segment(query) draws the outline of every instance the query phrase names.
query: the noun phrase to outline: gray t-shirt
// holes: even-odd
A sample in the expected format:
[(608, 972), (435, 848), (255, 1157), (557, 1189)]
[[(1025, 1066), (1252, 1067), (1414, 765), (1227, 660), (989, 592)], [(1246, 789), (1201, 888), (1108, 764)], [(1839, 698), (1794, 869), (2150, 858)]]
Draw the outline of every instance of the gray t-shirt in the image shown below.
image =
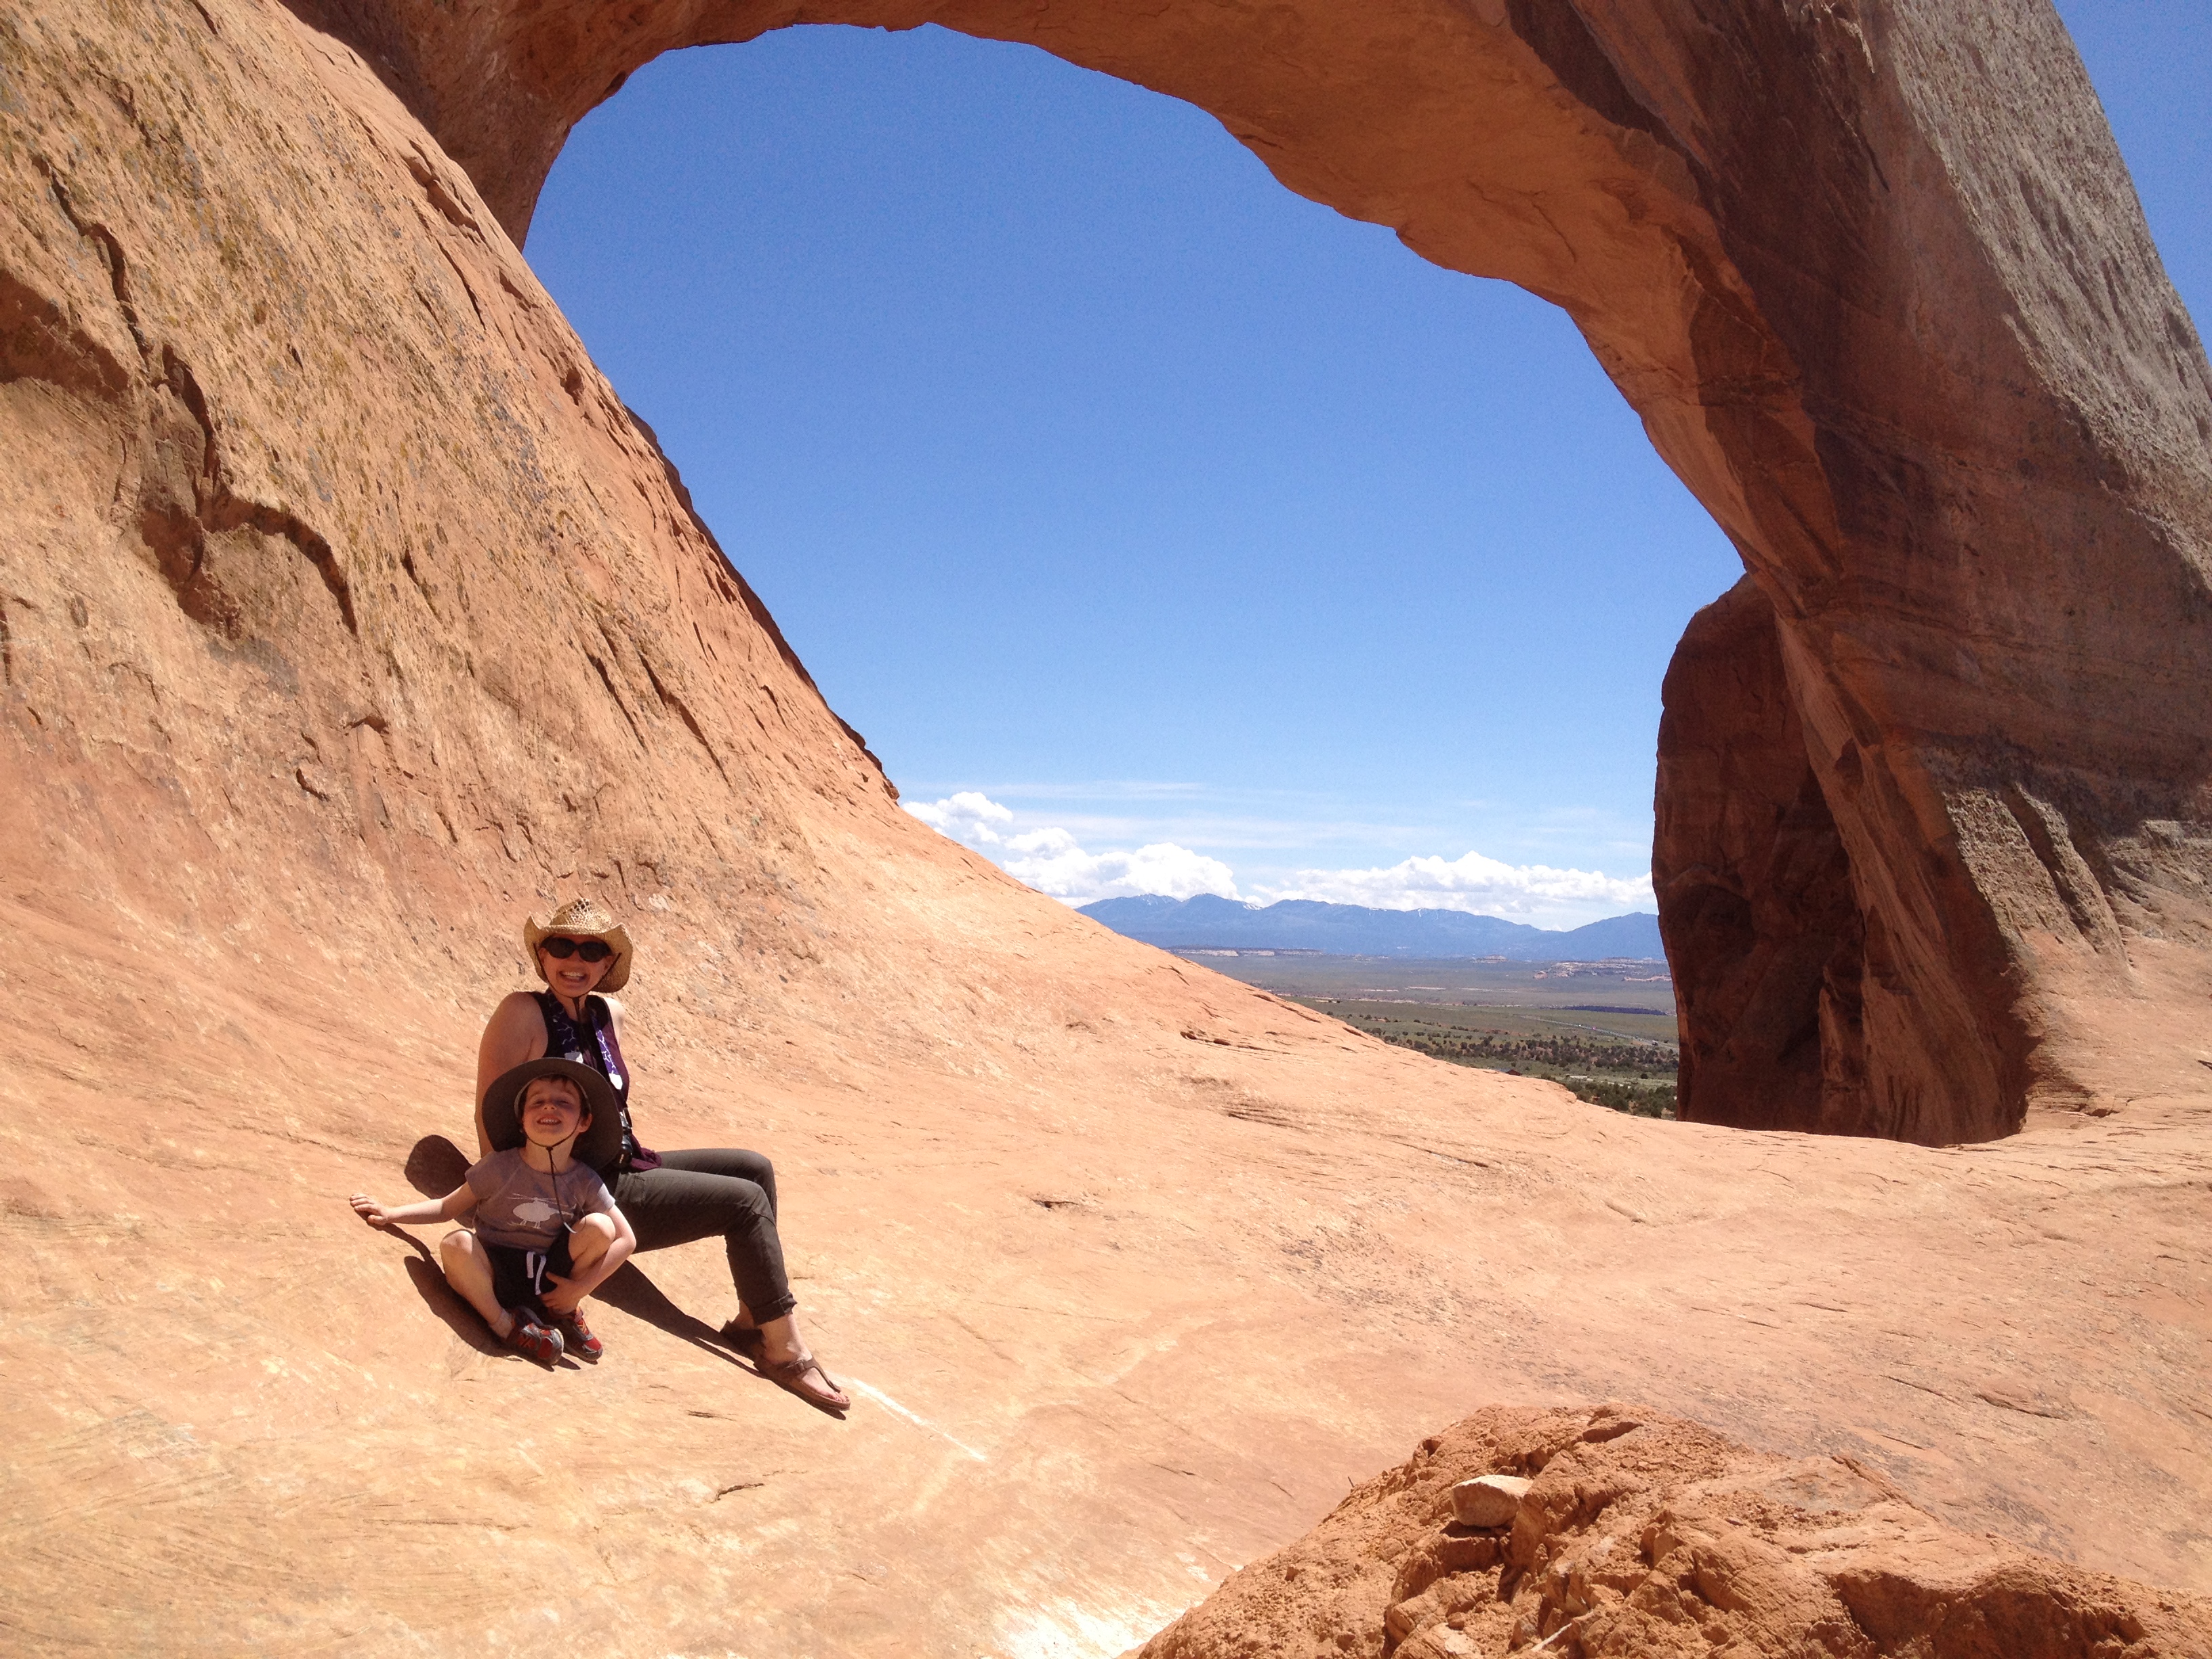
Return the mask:
[(476, 1232), (484, 1243), (532, 1251), (547, 1251), (563, 1231), (590, 1212), (612, 1213), (616, 1206), (600, 1176), (590, 1168), (574, 1160), (557, 1176), (529, 1166), (520, 1148), (498, 1152), (469, 1169), (465, 1181), (476, 1196)]

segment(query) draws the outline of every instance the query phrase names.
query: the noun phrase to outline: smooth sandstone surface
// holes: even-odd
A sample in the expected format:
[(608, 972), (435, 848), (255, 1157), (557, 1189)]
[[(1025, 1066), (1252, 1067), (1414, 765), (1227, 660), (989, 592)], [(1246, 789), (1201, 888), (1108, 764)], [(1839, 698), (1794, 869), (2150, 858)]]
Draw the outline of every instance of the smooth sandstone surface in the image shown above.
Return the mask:
[[(2096, 302), (1987, 288), (1992, 247), (2055, 283), (2082, 191), (2118, 173), (2056, 24), (2025, 8), (1972, 69), (1944, 6), (1779, 11), (1677, 52), (1695, 7), (1109, 9), (934, 13), (1205, 101), (1297, 188), (1397, 225), (1431, 258), (1515, 276), (1568, 303), (1668, 453), (1745, 544), (1869, 941), (1861, 981), (1869, 1099), (1923, 1103), (1896, 1133), (1963, 1140), (2056, 1099), (2009, 1139), (1943, 1146), (1625, 1121), (1541, 1084), (1440, 1066), (1104, 933), (913, 823), (693, 514), (678, 478), (557, 314), (512, 240), (562, 134), (642, 52), (793, 20), (741, 7), (118, 5), (64, 0), (0, 13), (0, 965), (11, 1035), (0, 1085), (8, 1389), (0, 1391), (0, 1633), (20, 1652), (441, 1651), (576, 1642), (623, 1653), (1113, 1654), (1294, 1535), (1418, 1436), (1488, 1403), (1632, 1397), (1783, 1456), (1852, 1455), (1949, 1525), (2156, 1584), (2211, 1589), (2205, 1392), (2212, 1085), (2190, 876), (2202, 857), (2196, 742), (2203, 359), (2128, 211), (2094, 238)], [(495, 1352), (409, 1240), (360, 1228), (343, 1195), (450, 1183), (482, 1018), (522, 977), (521, 915), (580, 889), (616, 907), (641, 941), (630, 1043), (647, 1140), (769, 1151), (814, 1340), (859, 1402), (838, 1424), (769, 1387), (709, 1340), (730, 1304), (714, 1245), (651, 1256), (607, 1296), (605, 1363), (551, 1376)], [(1810, 282), (1803, 200), (1758, 235), (1754, 116), (1838, 108), (1916, 215)], [(2030, 905), (2061, 844), (1955, 833), (1994, 768), (2071, 779), (2117, 829), (2070, 840), (2092, 884)], [(1909, 390), (1966, 457), (1880, 495), (1899, 540), (1825, 516)], [(1638, 46), (1652, 135), (1553, 30)], [(2059, 146), (1996, 143), (1988, 87), (2055, 97)], [(2051, 196), (2036, 234), (1969, 164), (1996, 152)], [(1849, 74), (1864, 101), (1831, 106), (1790, 79)], [(1789, 525), (1841, 561), (1815, 580)]]

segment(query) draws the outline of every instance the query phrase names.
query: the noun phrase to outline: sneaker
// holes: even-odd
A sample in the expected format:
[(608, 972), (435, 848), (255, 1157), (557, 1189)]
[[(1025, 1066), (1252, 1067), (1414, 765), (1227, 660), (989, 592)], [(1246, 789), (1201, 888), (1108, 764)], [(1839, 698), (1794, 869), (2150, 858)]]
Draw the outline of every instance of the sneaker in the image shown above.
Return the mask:
[(555, 1316), (552, 1322), (558, 1334), (563, 1338), (565, 1352), (584, 1360), (597, 1362), (604, 1353), (604, 1345), (590, 1329), (580, 1310)]
[(513, 1324), (502, 1341), (549, 1369), (563, 1355), (564, 1344), (561, 1332), (543, 1322), (539, 1316), (526, 1310), (509, 1310)]

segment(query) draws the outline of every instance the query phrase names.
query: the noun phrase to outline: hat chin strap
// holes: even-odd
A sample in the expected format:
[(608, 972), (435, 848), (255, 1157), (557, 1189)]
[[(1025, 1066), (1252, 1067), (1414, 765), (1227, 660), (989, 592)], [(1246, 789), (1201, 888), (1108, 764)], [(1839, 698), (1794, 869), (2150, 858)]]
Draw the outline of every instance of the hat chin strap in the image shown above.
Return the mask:
[(557, 1149), (579, 1139), (584, 1131), (580, 1121), (577, 1127), (555, 1141), (549, 1143), (537, 1141), (526, 1123), (520, 1123), (526, 1144), (548, 1152), (549, 1155)]

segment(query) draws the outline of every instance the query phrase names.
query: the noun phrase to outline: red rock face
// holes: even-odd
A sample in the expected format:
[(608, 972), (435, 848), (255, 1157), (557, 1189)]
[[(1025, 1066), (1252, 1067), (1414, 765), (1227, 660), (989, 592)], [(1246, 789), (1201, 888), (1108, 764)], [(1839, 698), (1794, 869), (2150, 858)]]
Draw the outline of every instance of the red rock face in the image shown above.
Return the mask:
[(1749, 577), (1692, 619), (1666, 678), (1656, 805), (1654, 878), (1668, 953), (1674, 969), (1682, 1050), (1677, 1101), (1684, 1119), (1751, 1127), (1914, 1137), (1919, 1124), (1878, 1117), (1865, 1084), (1861, 994), (1866, 937), (1840, 836), (1807, 754), (1802, 726), (1784, 677), (1772, 608)]

